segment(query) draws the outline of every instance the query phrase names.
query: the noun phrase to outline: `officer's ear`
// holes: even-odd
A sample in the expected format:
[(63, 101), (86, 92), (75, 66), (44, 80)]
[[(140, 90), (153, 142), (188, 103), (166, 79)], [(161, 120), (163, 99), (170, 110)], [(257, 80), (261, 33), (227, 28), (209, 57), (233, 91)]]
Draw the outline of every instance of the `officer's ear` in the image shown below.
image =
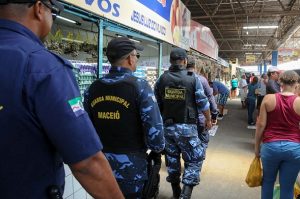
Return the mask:
[(186, 57), (184, 60), (184, 66), (187, 66), (188, 61)]
[(34, 17), (40, 21), (43, 20), (43, 19), (45, 16), (46, 9), (49, 9), (45, 7), (44, 6), (41, 2), (42, 1), (38, 1), (32, 6), (33, 8), (33, 13)]

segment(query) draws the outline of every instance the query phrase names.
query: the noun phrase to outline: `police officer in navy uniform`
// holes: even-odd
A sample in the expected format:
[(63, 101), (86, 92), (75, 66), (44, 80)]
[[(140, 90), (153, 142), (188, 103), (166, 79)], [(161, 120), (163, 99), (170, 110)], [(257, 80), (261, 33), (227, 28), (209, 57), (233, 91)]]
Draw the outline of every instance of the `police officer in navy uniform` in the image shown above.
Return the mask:
[(144, 185), (147, 178), (147, 172), (146, 149), (153, 150), (152, 154), (161, 152), (164, 148), (165, 144), (163, 132), (163, 124), (159, 109), (157, 104), (156, 99), (150, 86), (146, 80), (136, 77), (132, 74), (136, 69), (139, 56), (137, 50), (143, 50), (142, 46), (137, 45), (126, 37), (121, 37), (111, 40), (108, 44), (106, 54), (108, 59), (112, 66), (108, 75), (94, 82), (86, 92), (84, 105), (102, 141), (104, 148), (103, 150), (112, 168), (118, 183), (125, 197), (129, 199), (136, 199), (141, 198)]
[[(157, 81), (155, 87), (155, 93), (163, 118), (165, 127), (164, 130), (166, 142), (166, 146), (165, 150), (168, 173), (167, 181), (171, 183), (173, 192), (173, 198), (189, 199), (191, 196), (193, 187), (199, 183), (199, 175), (201, 163), (203, 159), (203, 148), (198, 136), (197, 127), (198, 113), (202, 111), (205, 116), (207, 129), (211, 128), (211, 123), (209, 105), (208, 99), (204, 94), (202, 86), (195, 74), (186, 70), (187, 58), (186, 50), (176, 48), (171, 51), (170, 58), (171, 65), (168, 71), (164, 72)], [(180, 184), (181, 168), (180, 159), (180, 155), (181, 153), (185, 166), (182, 178), (183, 188), (181, 192)]]
[(48, 51), (41, 42), (50, 31), (53, 21), (52, 14), (58, 14), (63, 7), (55, 0), (38, 1), (34, 0), (0, 0), (0, 140), (0, 154), (1, 158), (0, 169), (0, 198), (7, 199), (62, 199), (65, 178), (63, 162), (67, 163), (78, 180), (94, 198), (124, 198), (114, 177), (108, 162), (101, 151), (102, 145), (92, 124), (80, 101), (80, 93), (73, 74), (71, 64), (60, 57)]

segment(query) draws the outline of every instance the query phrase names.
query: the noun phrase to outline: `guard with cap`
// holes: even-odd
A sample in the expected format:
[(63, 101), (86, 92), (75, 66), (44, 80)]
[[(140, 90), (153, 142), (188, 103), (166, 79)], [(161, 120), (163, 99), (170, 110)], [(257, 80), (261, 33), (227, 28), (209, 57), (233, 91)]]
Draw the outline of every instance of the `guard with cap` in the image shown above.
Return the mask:
[[(167, 181), (171, 183), (173, 194), (173, 198), (189, 199), (191, 196), (193, 187), (199, 183), (200, 179), (199, 175), (201, 162), (203, 159), (203, 148), (199, 139), (197, 129), (198, 115), (201, 111), (206, 118), (205, 123), (205, 128), (210, 129), (212, 125), (210, 116), (209, 103), (207, 98), (204, 93), (203, 88), (199, 80), (193, 72), (189, 72), (186, 70), (187, 60), (187, 55), (185, 50), (178, 48), (176, 48), (171, 51), (170, 58), (171, 65), (168, 71), (164, 72), (157, 81), (155, 87), (155, 93), (162, 115), (164, 123), (164, 128), (166, 143), (165, 153), (166, 155), (166, 163), (168, 174)], [(183, 187), (182, 192), (180, 185), (181, 169), (180, 156), (181, 154), (184, 161), (184, 172), (182, 178)]]
[(273, 94), (281, 92), (280, 83), (278, 82), (279, 78), (280, 71), (279, 70), (277, 67), (273, 67), (273, 66), (269, 68), (267, 74), (269, 79), (266, 85), (266, 94)]
[(101, 151), (103, 147), (87, 114), (84, 110), (81, 102), (79, 89), (72, 71), (72, 65), (61, 57), (48, 51), (44, 46), (42, 42), (50, 31), (53, 21), (53, 16), (57, 15), (64, 7), (54, 0), (0, 0), (0, 108), (0, 154), (1, 158), (0, 171), (0, 198), (9, 199), (29, 198), (34, 199), (61, 199), (63, 194), (65, 177), (63, 161), (69, 165), (74, 175), (93, 198), (124, 198), (120, 190), (107, 160)]
[[(210, 104), (211, 118), (213, 126), (214, 125), (216, 125), (217, 121), (217, 117), (218, 113), (217, 106), (215, 99), (213, 95), (213, 90), (209, 85), (208, 81), (204, 76), (200, 74), (196, 74), (195, 72), (196, 66), (196, 62), (194, 57), (190, 55), (189, 57), (188, 55), (188, 61), (186, 69), (191, 72), (195, 73), (196, 78), (197, 77), (198, 78), (202, 85), (204, 90), (204, 93), (207, 97)], [(205, 128), (205, 117), (204, 115), (201, 111), (198, 116), (198, 135), (202, 145), (204, 149), (204, 160), (206, 155), (206, 150), (208, 146), (209, 138), (209, 134), (207, 130)], [(201, 168), (203, 163), (202, 161), (201, 166)]]
[(142, 198), (142, 194), (145, 182), (148, 176), (147, 171), (147, 149), (151, 150), (151, 157), (156, 153), (160, 161), (159, 153), (164, 149), (165, 145), (163, 130), (163, 123), (155, 97), (151, 88), (147, 81), (134, 76), (133, 73), (136, 69), (139, 56), (138, 52), (143, 50), (142, 46), (137, 45), (126, 37), (119, 37), (109, 41), (106, 51), (107, 57), (112, 66), (106, 76), (94, 82), (90, 87), (85, 94), (84, 106), (92, 121), (104, 146), (103, 150), (112, 168), (118, 183), (125, 197), (129, 199), (137, 199)]

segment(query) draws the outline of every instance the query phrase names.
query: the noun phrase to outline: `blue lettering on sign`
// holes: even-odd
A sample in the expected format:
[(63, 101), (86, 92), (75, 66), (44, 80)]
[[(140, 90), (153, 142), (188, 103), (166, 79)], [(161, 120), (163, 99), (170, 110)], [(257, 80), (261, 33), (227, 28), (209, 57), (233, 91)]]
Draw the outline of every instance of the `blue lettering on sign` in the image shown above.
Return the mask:
[[(119, 17), (120, 15), (120, 5), (116, 3), (114, 3), (112, 4), (110, 0), (96, 0), (97, 2), (98, 7), (102, 12), (107, 13), (113, 13), (111, 14), (115, 17)], [(92, 5), (95, 0), (85, 0), (85, 3), (88, 5)]]
[(164, 36), (166, 35), (166, 27), (165, 27), (162, 25), (153, 20), (142, 14), (134, 10), (131, 16), (131, 21), (132, 21), (143, 26), (160, 34)]
[(171, 21), (170, 20), (171, 7), (173, 0), (136, 0), (145, 6), (149, 9), (150, 9), (155, 12), (160, 16), (167, 20), (167, 21)]

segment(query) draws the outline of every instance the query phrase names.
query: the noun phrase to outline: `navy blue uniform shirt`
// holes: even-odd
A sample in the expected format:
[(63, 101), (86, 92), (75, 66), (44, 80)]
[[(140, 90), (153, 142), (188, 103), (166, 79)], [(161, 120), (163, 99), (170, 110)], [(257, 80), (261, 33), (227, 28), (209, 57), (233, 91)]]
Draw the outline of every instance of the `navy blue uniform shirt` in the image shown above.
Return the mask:
[[(160, 152), (164, 149), (165, 145), (165, 141), (163, 127), (163, 123), (157, 103), (153, 92), (150, 86), (146, 80), (140, 78), (136, 78), (136, 83), (139, 90), (138, 105), (139, 103), (139, 112), (142, 123), (143, 129), (145, 136), (145, 140), (146, 148), (156, 152)], [(105, 153), (106, 156), (113, 170), (115, 176), (118, 181), (122, 180), (133, 181), (143, 181), (147, 180), (147, 162), (145, 157), (141, 157), (133, 154), (123, 154)], [(127, 68), (119, 67), (112, 67), (108, 75), (102, 78), (101, 77), (102, 81), (109, 83), (113, 83), (121, 81), (132, 76), (133, 76), (133, 72)], [(89, 107), (88, 102), (91, 100), (87, 91), (85, 94), (85, 101), (86, 107)], [(101, 129), (99, 133), (101, 135)]]
[(34, 33), (20, 24), (7, 20), (0, 20), (0, 144), (0, 198), (7, 199), (47, 199), (46, 190), (49, 185), (58, 185), (63, 191), (64, 177), (63, 161), (69, 164), (76, 163), (89, 157), (102, 149), (102, 145), (88, 116), (82, 107), (79, 90), (73, 74), (70, 63), (47, 50)]

